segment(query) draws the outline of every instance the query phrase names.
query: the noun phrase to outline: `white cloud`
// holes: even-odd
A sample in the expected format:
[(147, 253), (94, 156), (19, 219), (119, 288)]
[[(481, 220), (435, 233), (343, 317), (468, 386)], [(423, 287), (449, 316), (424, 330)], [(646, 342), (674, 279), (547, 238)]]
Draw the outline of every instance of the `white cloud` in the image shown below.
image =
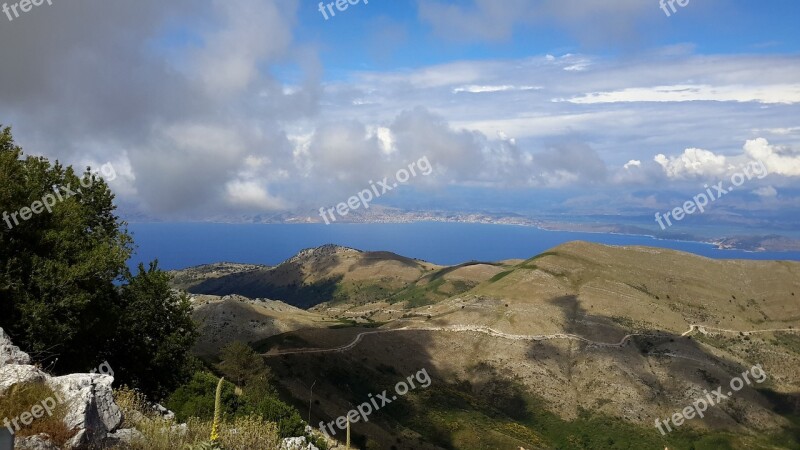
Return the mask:
[(255, 181), (249, 181), (235, 180), (225, 184), (229, 202), (234, 205), (258, 211), (268, 211), (285, 209), (288, 205), (280, 199), (272, 196), (267, 192), (266, 188)]
[(555, 101), (566, 101), (578, 104), (594, 104), (628, 102), (689, 102), (693, 101), (744, 102), (755, 102), (765, 104), (793, 104), (800, 103), (800, 84), (775, 84), (760, 86), (725, 85), (680, 85), (627, 88), (621, 90), (591, 93), (567, 99), (559, 99)]
[(725, 173), (728, 169), (728, 165), (726, 157), (721, 155), (715, 155), (712, 151), (694, 148), (687, 148), (682, 155), (675, 157), (668, 157), (662, 154), (655, 155), (654, 161), (662, 167), (665, 174), (670, 178), (678, 178), (718, 176)]
[(752, 191), (755, 194), (763, 198), (772, 198), (778, 196), (778, 191), (772, 186), (764, 186), (766, 187), (761, 187)]
[(800, 176), (800, 151), (794, 151), (788, 148), (771, 145), (766, 139), (762, 138), (747, 141), (744, 147), (745, 153), (754, 160), (759, 160), (763, 162), (769, 173), (793, 177)]
[(498, 86), (484, 85), (467, 85), (454, 88), (452, 93), (489, 93), (511, 91), (521, 90), (521, 91), (542, 89), (541, 87), (531, 86), (524, 86), (502, 85)]
[(637, 160), (631, 160), (623, 166), (625, 168), (624, 169), (628, 170), (632, 167), (641, 167), (641, 161)]

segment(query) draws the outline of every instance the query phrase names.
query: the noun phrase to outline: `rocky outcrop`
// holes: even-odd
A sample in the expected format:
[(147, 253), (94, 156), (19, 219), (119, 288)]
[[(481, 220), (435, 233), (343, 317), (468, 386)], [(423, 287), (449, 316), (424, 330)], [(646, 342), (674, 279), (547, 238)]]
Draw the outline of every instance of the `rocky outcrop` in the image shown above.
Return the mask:
[[(0, 396), (16, 384), (45, 383), (52, 389), (56, 398), (54, 402), (65, 405), (66, 413), (63, 420), (66, 427), (76, 433), (68, 444), (68, 448), (84, 448), (95, 447), (104, 441), (109, 433), (117, 430), (122, 422), (122, 412), (113, 400), (112, 384), (114, 380), (113, 376), (90, 373), (84, 374), (74, 374), (58, 377), (52, 377), (30, 364), (30, 357), (14, 345), (0, 327), (0, 349), (3, 353), (0, 357)], [(17, 447), (24, 444), (28, 448), (47, 448), (41, 441), (47, 442), (44, 436), (40, 435), (18, 440)]]
[(63, 422), (70, 429), (79, 430), (75, 437), (71, 440), (71, 445), (76, 448), (95, 445), (104, 440), (108, 433), (118, 429), (122, 421), (122, 412), (114, 401), (113, 396), (112, 385), (114, 378), (108, 375), (92, 374), (72, 374), (47, 380), (48, 385), (55, 391), (60, 394), (67, 406), (67, 412)]
[(281, 443), (280, 450), (319, 450), (314, 444), (308, 443), (306, 437), (292, 437), (283, 439)]
[(9, 337), (5, 334), (4, 330), (0, 327), (0, 368), (8, 364), (13, 364), (26, 365), (30, 364), (30, 357), (26, 352), (21, 351), (19, 347), (13, 345)]
[(21, 365), (7, 364), (0, 367), (0, 394), (2, 394), (14, 385), (19, 384), (28, 384), (41, 383), (47, 381), (48, 375), (43, 372), (34, 366), (28, 365)]
[(60, 450), (59, 447), (52, 443), (49, 435), (43, 433), (37, 435), (24, 438), (17, 440), (14, 446), (15, 450)]

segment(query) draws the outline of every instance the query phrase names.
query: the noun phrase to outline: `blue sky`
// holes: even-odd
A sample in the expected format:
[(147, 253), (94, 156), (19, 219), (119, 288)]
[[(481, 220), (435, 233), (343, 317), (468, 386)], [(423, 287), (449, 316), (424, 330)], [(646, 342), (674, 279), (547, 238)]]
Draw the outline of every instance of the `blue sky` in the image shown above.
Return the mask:
[[(799, 52), (800, 37), (796, 21), (800, 14), (800, 4), (789, 0), (755, 2), (743, 0), (700, 2), (696, 0), (670, 17), (663, 14), (656, 1), (649, 1), (652, 14), (644, 21), (634, 42), (602, 42), (597, 44), (584, 41), (557, 24), (514, 22), (511, 38), (487, 41), (477, 38), (443, 39), (429, 22), (420, 19), (416, 0), (374, 0), (367, 5), (360, 2), (326, 21), (318, 10), (318, 2), (301, 2), (297, 40), (314, 44), (321, 42), (324, 50), (321, 54), (330, 78), (352, 70), (380, 70), (419, 67), (451, 61), (525, 57), (556, 52), (566, 53), (590, 50), (602, 54), (618, 54), (628, 52), (645, 52), (649, 49), (690, 42), (701, 53), (776, 53)], [(402, 38), (397, 42), (389, 42), (380, 35), (386, 28)], [(470, 1), (446, 2), (469, 9), (474, 4)], [(606, 14), (615, 14), (610, 7)], [(646, 24), (650, 30), (642, 30)]]
[(247, 220), (254, 215), (304, 214), (345, 201), (368, 184), (426, 155), (436, 171), (379, 200), (380, 205), (409, 208), (494, 211), (569, 218), (576, 221), (599, 216), (656, 226), (652, 219), (751, 163), (761, 161), (769, 172), (675, 227), (676, 233), (717, 226), (719, 233), (796, 230), (800, 208), (800, 38), (796, 24), (800, 6), (795, 1), (693, 0), (667, 17), (656, 0), (372, 0), (356, 4), (326, 21), (314, 1), (303, 0), (187, 0), (116, 3), (90, 0), (38, 8), (10, 22), (0, 18), (0, 58), (7, 63), (0, 73), (0, 123), (13, 126), (18, 142), (28, 151), (82, 166), (112, 163), (119, 174), (111, 183), (126, 216), (151, 220)]

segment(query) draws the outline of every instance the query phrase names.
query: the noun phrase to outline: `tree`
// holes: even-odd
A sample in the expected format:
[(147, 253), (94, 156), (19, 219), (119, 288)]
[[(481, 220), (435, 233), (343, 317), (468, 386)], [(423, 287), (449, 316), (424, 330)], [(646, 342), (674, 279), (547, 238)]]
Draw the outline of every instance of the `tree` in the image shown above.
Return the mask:
[(269, 369), (264, 362), (262, 357), (246, 344), (240, 341), (235, 341), (221, 348), (219, 369), (230, 379), (237, 385), (241, 387), (254, 381), (261, 383), (268, 383), (270, 378), (270, 373)]
[(147, 271), (140, 263), (137, 275), (126, 274), (126, 283), (120, 288), (119, 323), (111, 342), (108, 359), (119, 375), (121, 382), (138, 389), (155, 398), (163, 398), (191, 376), (199, 364), (189, 353), (197, 335), (196, 327), (191, 318), (192, 309), (188, 297), (171, 289), (169, 285), (169, 275), (157, 268), (157, 261), (152, 263)]
[[(80, 178), (71, 167), (64, 167), (57, 162), (51, 165), (45, 158), (29, 157), (22, 159), (22, 149), (14, 145), (10, 128), (4, 128), (0, 134), (0, 210), (4, 216), (0, 228), (0, 325), (10, 333), (19, 345), (43, 361), (59, 359), (55, 370), (72, 371), (95, 367), (100, 363), (97, 359), (115, 325), (114, 307), (117, 297), (114, 281), (124, 274), (125, 264), (131, 253), (132, 238), (120, 230), (120, 225), (114, 215), (113, 195), (103, 180), (91, 175), (88, 170)], [(54, 185), (62, 198), (47, 211), (33, 215), (26, 221), (20, 211), (54, 194)], [(75, 192), (69, 199), (65, 189)]]
[(105, 182), (88, 168), (80, 175), (71, 167), (51, 162), (42, 157), (23, 156), (22, 149), (14, 143), (10, 128), (0, 126), (0, 287), (0, 324), (22, 348), (31, 353), (38, 362), (51, 366), (56, 373), (86, 372), (108, 359), (118, 376), (130, 382), (148, 394), (161, 394), (180, 383), (176, 380), (186, 373), (180, 366), (189, 361), (186, 356), (195, 334), (187, 301), (179, 298), (169, 290), (167, 276), (152, 263), (149, 271), (141, 270), (133, 277), (125, 264), (132, 254), (133, 240), (124, 228), (125, 224), (115, 214), (114, 196)]

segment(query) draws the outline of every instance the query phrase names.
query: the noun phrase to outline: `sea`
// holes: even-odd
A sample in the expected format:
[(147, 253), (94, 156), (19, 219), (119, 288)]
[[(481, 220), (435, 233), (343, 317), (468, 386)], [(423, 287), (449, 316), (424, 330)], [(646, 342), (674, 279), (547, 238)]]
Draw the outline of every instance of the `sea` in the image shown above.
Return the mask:
[(158, 259), (160, 269), (171, 270), (218, 262), (228, 262), (275, 265), (293, 256), (301, 250), (328, 244), (334, 244), (367, 251), (388, 251), (442, 265), (452, 265), (472, 261), (494, 261), (530, 258), (561, 244), (572, 241), (585, 241), (618, 246), (638, 245), (674, 249), (716, 259), (784, 260), (800, 261), (800, 252), (752, 252), (740, 250), (721, 250), (708, 243), (662, 240), (646, 236), (542, 230), (536, 227), (492, 224), (436, 223), (381, 224), (232, 224), (210, 223), (130, 223), (127, 228), (134, 238), (136, 246), (135, 253), (129, 261), (130, 268)]

